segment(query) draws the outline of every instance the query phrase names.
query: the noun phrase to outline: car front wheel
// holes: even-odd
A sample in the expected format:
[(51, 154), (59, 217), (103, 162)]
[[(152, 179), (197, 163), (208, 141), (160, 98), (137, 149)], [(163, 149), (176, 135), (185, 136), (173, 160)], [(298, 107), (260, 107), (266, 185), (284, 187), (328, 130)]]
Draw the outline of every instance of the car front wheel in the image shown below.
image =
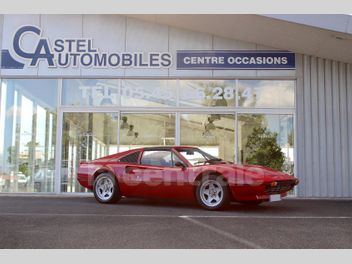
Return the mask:
[(198, 185), (196, 191), (196, 197), (199, 204), (204, 208), (208, 210), (217, 210), (222, 209), (229, 204), (229, 192), (227, 184), (222, 177), (218, 176), (210, 176), (208, 177), (204, 177)]
[(115, 177), (108, 173), (102, 173), (96, 177), (93, 190), (95, 198), (101, 203), (114, 203), (120, 200), (121, 198), (120, 191), (116, 180)]

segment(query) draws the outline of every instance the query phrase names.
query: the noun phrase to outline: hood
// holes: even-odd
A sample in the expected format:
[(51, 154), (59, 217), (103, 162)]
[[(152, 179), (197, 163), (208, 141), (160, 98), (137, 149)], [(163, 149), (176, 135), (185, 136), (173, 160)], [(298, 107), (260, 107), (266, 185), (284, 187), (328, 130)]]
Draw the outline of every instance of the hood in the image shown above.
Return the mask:
[(234, 171), (234, 176), (244, 175), (247, 180), (254, 181), (262, 182), (263, 181), (272, 181), (289, 180), (294, 179), (294, 176), (266, 167), (257, 165), (247, 165), (228, 163), (223, 163), (219, 164), (215, 164), (211, 166), (216, 166), (217, 169), (224, 169), (226, 170), (230, 169)]

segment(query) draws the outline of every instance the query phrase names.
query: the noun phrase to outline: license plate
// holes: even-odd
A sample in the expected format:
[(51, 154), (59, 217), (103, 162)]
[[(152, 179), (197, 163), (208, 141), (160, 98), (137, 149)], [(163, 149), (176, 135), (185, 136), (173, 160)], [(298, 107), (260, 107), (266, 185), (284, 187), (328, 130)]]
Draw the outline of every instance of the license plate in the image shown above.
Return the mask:
[(270, 195), (269, 201), (271, 202), (280, 201), (281, 199), (281, 195), (280, 194), (276, 194), (274, 195)]

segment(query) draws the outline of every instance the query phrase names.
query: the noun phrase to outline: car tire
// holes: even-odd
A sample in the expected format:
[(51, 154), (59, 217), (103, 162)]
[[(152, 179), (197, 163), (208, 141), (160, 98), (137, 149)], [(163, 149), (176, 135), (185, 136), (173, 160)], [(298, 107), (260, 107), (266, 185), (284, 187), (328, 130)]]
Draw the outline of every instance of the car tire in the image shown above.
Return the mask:
[(109, 173), (100, 173), (96, 178), (94, 182), (93, 191), (95, 197), (98, 202), (103, 203), (114, 203), (118, 202), (121, 198), (120, 190), (117, 181), (115, 177)]
[(201, 181), (197, 182), (196, 195), (196, 199), (200, 206), (207, 210), (220, 210), (225, 208), (229, 205), (230, 201), (230, 195), (228, 185), (226, 181), (221, 176), (215, 175), (209, 175), (211, 176), (206, 176), (201, 179)]

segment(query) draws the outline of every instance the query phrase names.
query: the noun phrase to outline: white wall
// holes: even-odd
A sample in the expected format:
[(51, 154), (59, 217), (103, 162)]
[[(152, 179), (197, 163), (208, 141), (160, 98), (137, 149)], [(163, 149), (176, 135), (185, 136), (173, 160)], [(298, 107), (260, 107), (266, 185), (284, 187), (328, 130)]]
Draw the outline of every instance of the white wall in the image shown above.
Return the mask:
[(335, 61), (309, 56), (301, 55), (297, 66), (298, 72), (296, 102), (296, 107), (297, 131), (296, 135), (297, 145), (297, 174), (301, 181), (298, 190), (298, 195), (304, 197), (352, 197), (352, 65)]

